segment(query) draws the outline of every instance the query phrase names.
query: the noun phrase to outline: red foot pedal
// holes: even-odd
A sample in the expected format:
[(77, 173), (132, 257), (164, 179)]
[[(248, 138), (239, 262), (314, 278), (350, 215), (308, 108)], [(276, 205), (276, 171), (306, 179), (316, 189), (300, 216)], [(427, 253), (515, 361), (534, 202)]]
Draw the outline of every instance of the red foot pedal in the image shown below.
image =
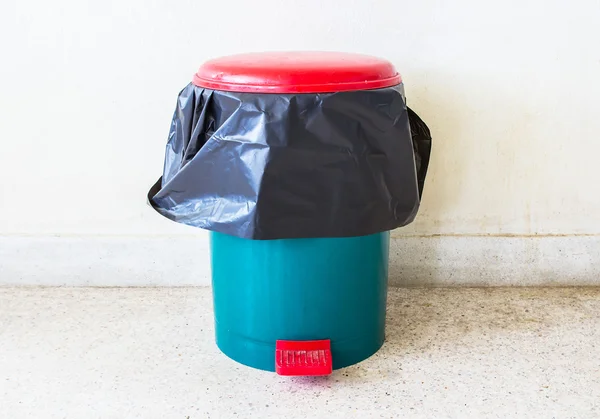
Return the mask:
[(276, 370), (277, 374), (285, 376), (317, 376), (328, 375), (332, 373), (332, 359), (329, 339), (325, 340), (303, 341), (292, 341), (276, 340)]

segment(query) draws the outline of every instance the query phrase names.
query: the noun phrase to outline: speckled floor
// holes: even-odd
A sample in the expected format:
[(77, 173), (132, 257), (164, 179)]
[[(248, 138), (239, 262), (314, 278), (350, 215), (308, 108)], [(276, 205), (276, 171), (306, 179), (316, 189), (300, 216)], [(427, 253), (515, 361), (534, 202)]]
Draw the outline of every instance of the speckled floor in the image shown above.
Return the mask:
[(206, 288), (0, 288), (0, 418), (179, 418), (442, 418), (489, 417), (508, 418), (600, 418), (600, 288), (391, 289), (389, 294), (387, 340), (381, 351), (367, 361), (324, 378), (287, 378), (237, 365), (219, 352), (214, 344), (210, 290)]

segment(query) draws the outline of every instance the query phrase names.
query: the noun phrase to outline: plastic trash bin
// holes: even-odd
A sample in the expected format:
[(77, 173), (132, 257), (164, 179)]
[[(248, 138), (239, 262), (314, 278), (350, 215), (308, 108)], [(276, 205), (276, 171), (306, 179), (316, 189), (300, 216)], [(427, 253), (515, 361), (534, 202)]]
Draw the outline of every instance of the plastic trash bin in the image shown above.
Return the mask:
[(228, 356), (242, 364), (287, 375), (318, 375), (359, 362), (374, 354), (384, 343), (389, 240), (389, 230), (411, 223), (417, 213), (430, 154), (431, 138), (426, 125), (407, 107), (401, 77), (389, 61), (369, 56), (339, 53), (280, 52), (248, 54), (219, 58), (203, 64), (189, 85), (180, 93), (169, 136), (163, 175), (149, 193), (149, 201), (156, 210), (175, 221), (210, 230), (213, 291), (217, 346)]

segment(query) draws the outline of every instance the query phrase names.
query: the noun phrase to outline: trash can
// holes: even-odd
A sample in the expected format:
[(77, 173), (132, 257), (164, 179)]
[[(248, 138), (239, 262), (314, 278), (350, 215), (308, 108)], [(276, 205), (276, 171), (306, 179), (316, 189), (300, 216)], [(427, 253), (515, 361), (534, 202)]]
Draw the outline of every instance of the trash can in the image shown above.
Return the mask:
[(212, 60), (202, 65), (189, 85), (180, 92), (168, 139), (163, 175), (148, 194), (150, 204), (161, 214), (178, 222), (210, 230), (216, 342), (223, 353), (242, 364), (286, 375), (320, 375), (360, 362), (375, 353), (384, 342), (389, 242), (389, 231), (410, 223), (417, 214), (430, 155), (431, 137), (426, 125), (407, 107), (401, 77), (389, 61), (365, 55), (323, 52), (274, 52), (236, 55)]

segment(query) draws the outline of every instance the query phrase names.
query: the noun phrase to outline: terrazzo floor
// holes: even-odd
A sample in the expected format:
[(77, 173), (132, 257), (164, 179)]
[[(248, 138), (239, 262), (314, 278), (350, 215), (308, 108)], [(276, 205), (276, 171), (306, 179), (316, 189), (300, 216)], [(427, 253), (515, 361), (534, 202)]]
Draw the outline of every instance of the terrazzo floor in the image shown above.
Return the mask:
[(220, 353), (214, 343), (210, 288), (0, 288), (0, 419), (51, 418), (159, 418), (164, 419), (233, 418), (600, 418), (600, 288), (478, 288), (390, 289), (388, 300), (387, 339), (381, 351), (366, 361), (322, 378), (283, 377), (238, 365)]

